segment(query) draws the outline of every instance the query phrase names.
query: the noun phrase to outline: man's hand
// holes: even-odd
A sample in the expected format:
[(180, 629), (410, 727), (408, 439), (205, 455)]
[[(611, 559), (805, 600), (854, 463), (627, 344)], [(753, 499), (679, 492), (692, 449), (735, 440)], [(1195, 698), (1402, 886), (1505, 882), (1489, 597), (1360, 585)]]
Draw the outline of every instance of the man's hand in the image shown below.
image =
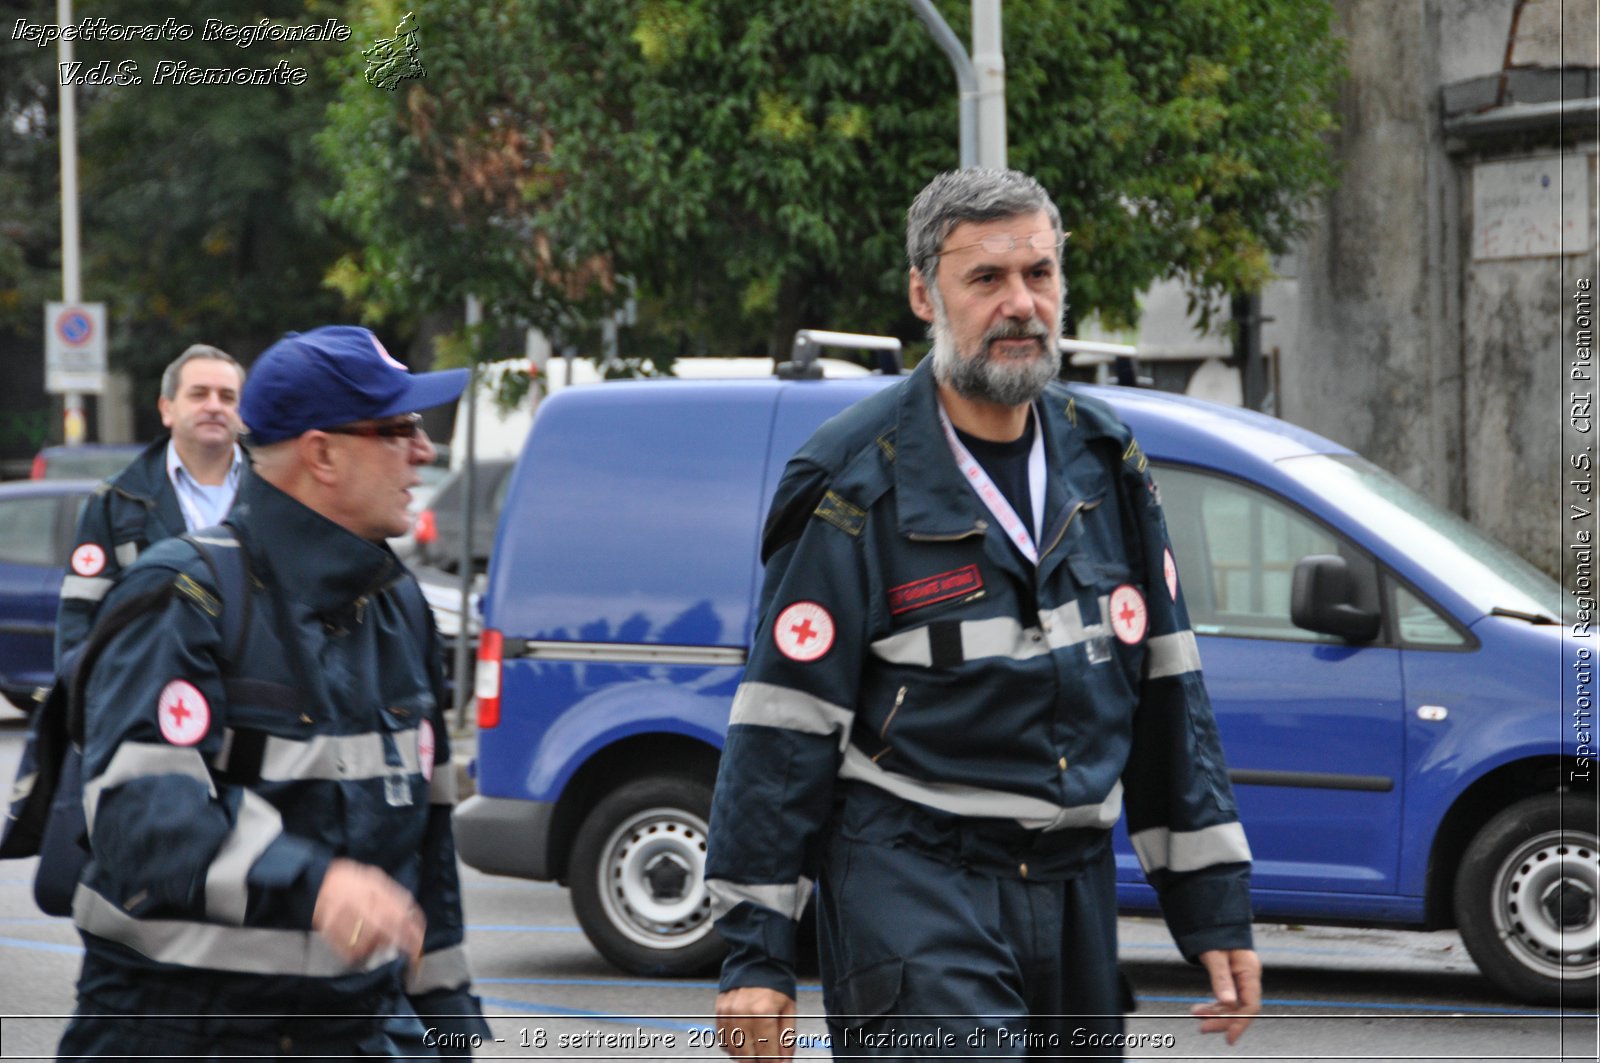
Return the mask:
[(752, 1060), (768, 1058), (789, 1059), (794, 1055), (795, 1000), (775, 990), (755, 987), (731, 989), (718, 995), (715, 1010), (719, 1042), (727, 1053), (736, 1060)]
[(426, 922), (411, 893), (378, 868), (344, 858), (331, 860), (314, 905), (313, 926), (343, 960), (355, 965), (379, 950), (391, 946), (414, 965), (420, 960)]
[(1207, 950), (1199, 955), (1199, 960), (1208, 972), (1215, 1001), (1209, 1003), (1194, 1005), (1191, 1014), (1203, 1018), (1199, 1028), (1202, 1033), (1226, 1032), (1227, 1045), (1233, 1046), (1246, 1030), (1261, 1007), (1261, 962), (1252, 949)]

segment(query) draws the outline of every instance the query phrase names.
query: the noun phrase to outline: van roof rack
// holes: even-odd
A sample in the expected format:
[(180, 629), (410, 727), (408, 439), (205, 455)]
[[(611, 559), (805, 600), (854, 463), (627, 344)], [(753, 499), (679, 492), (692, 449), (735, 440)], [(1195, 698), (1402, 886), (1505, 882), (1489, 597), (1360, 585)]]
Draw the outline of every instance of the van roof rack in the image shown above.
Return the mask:
[(808, 379), (822, 379), (822, 367), (815, 362), (821, 348), (830, 347), (878, 351), (875, 369), (886, 375), (898, 375), (901, 371), (901, 343), (896, 337), (815, 329), (800, 329), (795, 333), (790, 360), (777, 363), (774, 374), (779, 378), (787, 380)]

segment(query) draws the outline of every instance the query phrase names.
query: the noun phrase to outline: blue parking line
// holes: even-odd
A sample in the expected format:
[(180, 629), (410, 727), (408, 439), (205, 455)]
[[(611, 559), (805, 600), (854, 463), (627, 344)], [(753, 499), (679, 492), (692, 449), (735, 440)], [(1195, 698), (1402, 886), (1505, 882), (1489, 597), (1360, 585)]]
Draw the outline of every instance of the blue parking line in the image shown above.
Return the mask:
[(67, 945), (56, 943), (4, 937), (0, 937), (0, 947), (25, 949), (26, 950), (52, 952), (64, 954), (81, 955), (84, 949), (79, 945)]
[(509, 1019), (551, 1017), (593, 1019), (622, 1025), (653, 1028), (685, 1033), (706, 1029), (713, 1024), (711, 1020), (696, 1023), (674, 1022), (657, 1017), (648, 1018), (562, 1007), (541, 1002), (522, 1002), (480, 995), (480, 1001), (484, 1006), (504, 1009), (508, 1013), (502, 1015), (486, 1014), (486, 1019), (503, 1018)]
[[(1327, 1008), (1332, 1009), (1435, 1013), (1452, 1015), (1463, 1014), (1499, 1015), (1528, 1017), (1595, 1018), (1596, 1012), (1566, 1012), (1543, 1010), (1460, 1005), (1438, 1005), (1373, 1002), (1346, 1002), (1271, 998), (1263, 1001), (1263, 1007), (1276, 1007)], [(1210, 998), (1202, 997), (1150, 996), (1135, 993), (1141, 1002), (1189, 1004), (1210, 1003)]]

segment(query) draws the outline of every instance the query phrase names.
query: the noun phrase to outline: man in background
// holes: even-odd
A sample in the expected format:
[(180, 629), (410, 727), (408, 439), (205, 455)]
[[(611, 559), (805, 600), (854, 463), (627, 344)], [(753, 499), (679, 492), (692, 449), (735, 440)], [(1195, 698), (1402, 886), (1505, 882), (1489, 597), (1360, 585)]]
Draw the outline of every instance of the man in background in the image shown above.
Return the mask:
[(237, 412), (246, 372), (234, 358), (216, 347), (196, 343), (182, 352), (163, 372), (158, 408), (168, 434), (155, 441), (123, 471), (99, 485), (86, 504), (80, 520), (67, 575), (62, 584), (55, 645), (56, 665), (88, 636), (99, 604), (121, 573), (146, 547), (169, 537), (220, 523), (230, 508), (245, 470), (244, 454), (237, 441), (241, 428)]

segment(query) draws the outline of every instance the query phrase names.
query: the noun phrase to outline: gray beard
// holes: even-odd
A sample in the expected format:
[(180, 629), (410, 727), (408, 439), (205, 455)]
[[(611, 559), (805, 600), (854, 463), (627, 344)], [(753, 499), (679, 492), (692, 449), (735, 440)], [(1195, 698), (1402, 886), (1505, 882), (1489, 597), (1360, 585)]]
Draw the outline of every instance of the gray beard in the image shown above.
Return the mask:
[[(1013, 407), (1032, 403), (1059, 373), (1061, 362), (1060, 346), (1054, 341), (1059, 325), (1053, 333), (1035, 318), (1027, 322), (1007, 321), (986, 331), (974, 352), (958, 353), (952, 331), (942, 306), (936, 306), (934, 323), (931, 327), (933, 368), (936, 378), (966, 398)], [(995, 359), (990, 352), (991, 343), (996, 339), (1028, 337), (1036, 336), (1043, 341), (1044, 350), (1041, 356), (1026, 363), (1014, 364)]]

